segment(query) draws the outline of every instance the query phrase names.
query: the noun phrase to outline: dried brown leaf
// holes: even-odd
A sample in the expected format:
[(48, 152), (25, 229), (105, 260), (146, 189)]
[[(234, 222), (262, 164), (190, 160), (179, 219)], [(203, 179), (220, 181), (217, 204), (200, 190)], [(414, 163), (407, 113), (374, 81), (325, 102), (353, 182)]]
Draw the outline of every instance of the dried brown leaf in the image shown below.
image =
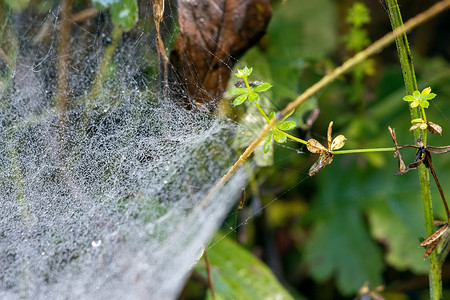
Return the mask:
[(309, 139), (307, 142), (307, 149), (312, 153), (320, 153), (329, 152), (327, 148), (326, 148), (318, 141), (314, 139)]
[(160, 22), (161, 22), (163, 18), (164, 8), (164, 0), (152, 0), (153, 4), (153, 15), (155, 24), (157, 24), (157, 27)]
[(427, 124), (427, 129), (433, 134), (437, 132), (438, 133), (441, 135), (442, 135), (442, 127), (439, 125), (435, 123), (428, 121)]
[(442, 236), (445, 232), (450, 227), (450, 223), (446, 223), (442, 226), (436, 231), (421, 243), (420, 246), (426, 246), (431, 244), (436, 241), (439, 241)]
[(418, 128), (419, 128), (419, 126), (423, 123), (416, 123), (414, 124), (410, 127), (409, 131), (412, 131)]
[(332, 141), (330, 149), (331, 151), (340, 149), (341, 148), (344, 146), (346, 139), (344, 135), (339, 135)]
[(178, 10), (180, 34), (170, 54), (170, 62), (173, 68), (170, 78), (174, 98), (183, 99), (184, 104), (199, 103), (207, 103), (216, 104), (221, 99), (226, 87), (232, 67), (240, 56), (249, 48), (255, 44), (264, 34), (272, 13), (271, 0), (204, 0), (200, 1), (178, 0)]
[(422, 246), (427, 246), (427, 247), (424, 254), (424, 258), (427, 258), (434, 250), (443, 236), (450, 226), (450, 224), (448, 223), (444, 223), (444, 225), (426, 239), (419, 245)]
[(440, 240), (437, 240), (429, 244), (425, 250), (424, 257), (424, 259), (428, 257), (433, 252), (437, 245), (439, 241)]
[(313, 176), (318, 173), (321, 169), (330, 164), (333, 160), (333, 155), (329, 153), (321, 153), (318, 160), (312, 165), (309, 171), (309, 176)]
[(332, 130), (333, 122), (332, 120), (329, 124), (327, 132), (327, 139), (328, 145), (328, 149), (331, 149), (332, 139)]

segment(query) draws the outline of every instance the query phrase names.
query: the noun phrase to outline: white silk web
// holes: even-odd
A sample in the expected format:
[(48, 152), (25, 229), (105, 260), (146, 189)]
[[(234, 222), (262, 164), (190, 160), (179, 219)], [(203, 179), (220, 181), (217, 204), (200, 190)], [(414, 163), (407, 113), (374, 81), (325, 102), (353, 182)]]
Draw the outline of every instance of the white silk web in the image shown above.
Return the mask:
[[(142, 69), (157, 68), (156, 54), (148, 49), (155, 37), (138, 30), (124, 36), (111, 61), (111, 71), (91, 110), (85, 105), (99, 64), (110, 41), (107, 33), (89, 32), (87, 24), (74, 26), (71, 38), (69, 90), (70, 101), (66, 116), (62, 120), (55, 104), (57, 75), (56, 66), (58, 60), (56, 34), (59, 24), (55, 6), (45, 17), (32, 17), (29, 10), (9, 15), (2, 27), (8, 22), (11, 40), (0, 41), (0, 49), (12, 48), (17, 41), (14, 61), (0, 60), (1, 79), (0, 136), (0, 299), (172, 299), (178, 295), (189, 272), (201, 254), (202, 249), (228, 212), (245, 181), (243, 174), (238, 173), (206, 207), (200, 206), (200, 202), (236, 159), (231, 143), (236, 125), (208, 113), (186, 110), (171, 103), (158, 100), (158, 83)], [(101, 22), (108, 23), (104, 15), (86, 22)]]

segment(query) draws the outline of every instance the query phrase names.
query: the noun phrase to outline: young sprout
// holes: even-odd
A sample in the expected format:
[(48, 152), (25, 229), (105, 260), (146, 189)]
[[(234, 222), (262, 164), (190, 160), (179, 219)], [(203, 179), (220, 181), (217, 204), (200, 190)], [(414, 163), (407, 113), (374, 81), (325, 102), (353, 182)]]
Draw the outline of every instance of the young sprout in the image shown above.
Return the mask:
[[(267, 115), (259, 104), (260, 97), (258, 93), (269, 90), (272, 86), (271, 84), (259, 81), (248, 81), (248, 78), (252, 72), (252, 68), (245, 68), (236, 72), (236, 77), (244, 79), (235, 83), (235, 87), (228, 92), (231, 94), (237, 96), (233, 101), (233, 105), (236, 106), (240, 105), (246, 101), (247, 99), (256, 106), (260, 113), (268, 123), (277, 116), (274, 111)], [(292, 129), (296, 127), (296, 122), (292, 120), (285, 120), (294, 113), (294, 109), (275, 124), (275, 125), (267, 134), (264, 140), (263, 149), (264, 153), (268, 152), (274, 139), (278, 143), (285, 143), (288, 138), (295, 141), (306, 144), (306, 141), (297, 138), (284, 132)]]
[(411, 108), (420, 107), (422, 115), (422, 118), (413, 119), (410, 123), (414, 124), (410, 127), (410, 131), (420, 128), (422, 130), (429, 130), (433, 134), (437, 132), (442, 135), (442, 129), (439, 125), (434, 123), (427, 120), (424, 108), (428, 108), (429, 104), (429, 100), (436, 98), (436, 93), (431, 93), (431, 88), (427, 86), (422, 92), (414, 91), (412, 95), (408, 95), (402, 98), (408, 102)]
[(253, 82), (248, 82), (248, 78), (252, 72), (252, 68), (243, 67), (245, 68), (241, 70), (238, 70), (235, 76), (242, 78), (243, 80), (238, 82), (229, 92), (231, 94), (237, 96), (233, 101), (233, 105), (236, 106), (241, 105), (244, 101), (248, 99), (252, 103), (258, 104), (260, 97), (257, 93), (263, 92), (269, 90), (272, 86), (271, 84), (257, 81)]
[(321, 143), (314, 139), (309, 139), (307, 143), (307, 149), (312, 153), (320, 153), (319, 158), (311, 167), (309, 171), (309, 176), (313, 176), (319, 172), (323, 168), (331, 163), (333, 159), (333, 155), (332, 151), (337, 150), (343, 147), (345, 143), (346, 139), (344, 135), (339, 135), (334, 139), (332, 141), (332, 131), (333, 121), (331, 121), (328, 128), (327, 135), (328, 148), (324, 147)]

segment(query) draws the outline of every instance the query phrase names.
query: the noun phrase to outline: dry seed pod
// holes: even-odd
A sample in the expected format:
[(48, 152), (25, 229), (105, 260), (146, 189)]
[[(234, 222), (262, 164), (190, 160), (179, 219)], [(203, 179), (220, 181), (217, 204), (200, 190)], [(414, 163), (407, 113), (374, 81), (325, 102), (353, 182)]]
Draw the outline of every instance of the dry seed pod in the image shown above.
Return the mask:
[(327, 136), (328, 148), (331, 149), (332, 139), (332, 130), (333, 122), (332, 120), (329, 124), (329, 126), (327, 132)]
[(422, 246), (427, 246), (427, 247), (424, 254), (424, 258), (426, 258), (433, 252), (440, 240), (443, 235), (448, 229), (450, 225), (449, 223), (444, 223), (444, 225), (426, 239), (419, 245)]
[(442, 134), (442, 130), (441, 126), (435, 123), (428, 121), (427, 124), (428, 125), (427, 128), (432, 134), (436, 133), (436, 132), (440, 134), (441, 136)]
[(154, 20), (155, 24), (159, 25), (163, 18), (164, 8), (164, 0), (153, 0), (153, 10)]
[(341, 148), (344, 146), (346, 139), (344, 135), (339, 135), (332, 141), (330, 149), (331, 151), (340, 149)]
[(328, 152), (330, 151), (321, 144), (321, 143), (314, 139), (309, 139), (307, 142), (307, 149), (312, 153), (321, 153)]
[(309, 176), (313, 176), (318, 173), (321, 169), (330, 164), (333, 160), (333, 155), (329, 153), (321, 153), (318, 160), (313, 164), (309, 170)]

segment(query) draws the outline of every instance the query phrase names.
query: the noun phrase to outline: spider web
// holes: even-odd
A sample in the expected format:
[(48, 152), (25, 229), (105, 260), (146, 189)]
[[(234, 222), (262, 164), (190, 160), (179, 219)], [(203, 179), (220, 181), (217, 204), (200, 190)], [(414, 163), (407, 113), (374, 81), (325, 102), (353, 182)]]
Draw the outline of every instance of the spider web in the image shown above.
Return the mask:
[[(132, 299), (139, 298), (170, 299), (175, 298), (211, 235), (220, 225), (245, 183), (245, 176), (239, 171), (208, 206), (200, 206), (201, 201), (236, 159), (231, 143), (237, 125), (211, 113), (185, 110), (169, 101), (160, 101), (158, 79), (147, 70), (159, 68), (154, 45), (155, 34), (141, 27), (153, 20), (144, 17), (140, 27), (123, 36), (111, 63), (111, 70), (91, 110), (86, 110), (86, 101), (91, 95), (92, 83), (106, 48), (110, 43), (110, 24), (106, 13), (72, 25), (68, 93), (70, 101), (66, 116), (62, 121), (55, 105), (58, 56), (57, 52), (58, 6), (54, 6), (43, 14), (33, 14), (30, 9), (11, 14), (3, 23), (2, 35), (9, 27), (18, 44), (11, 64), (0, 59), (1, 90), (0, 131), (0, 189), (2, 196), (0, 207), (0, 297), (6, 299)], [(168, 7), (169, 14), (163, 24), (170, 29), (176, 19)], [(15, 39), (0, 41), (0, 48), (7, 49)], [(151, 16), (149, 3), (139, 14)], [(174, 40), (177, 35), (168, 33), (166, 41)]]

